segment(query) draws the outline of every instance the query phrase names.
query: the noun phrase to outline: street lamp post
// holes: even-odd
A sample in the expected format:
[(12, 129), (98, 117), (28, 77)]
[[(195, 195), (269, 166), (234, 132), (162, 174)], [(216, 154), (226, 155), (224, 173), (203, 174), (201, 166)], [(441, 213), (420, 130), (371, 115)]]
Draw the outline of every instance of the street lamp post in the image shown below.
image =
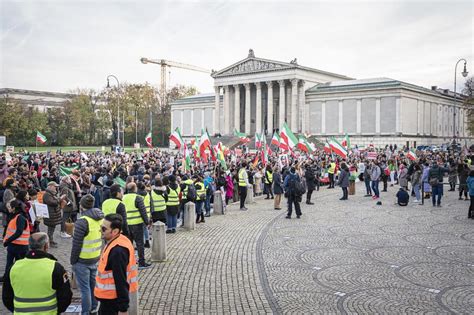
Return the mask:
[[(119, 102), (120, 98), (119, 96), (117, 99), (117, 108), (118, 106), (117, 113), (117, 145), (119, 146), (121, 145), (120, 140), (120, 106)], [(119, 90), (120, 88), (120, 83), (117, 77), (113, 75), (108, 75), (107, 78), (107, 88), (110, 88), (110, 84), (109, 80), (110, 78), (114, 78), (117, 82), (117, 86)], [(123, 144), (122, 146), (123, 148), (124, 143), (124, 139), (122, 139)]]
[(457, 93), (456, 89), (457, 69), (459, 62), (464, 61), (464, 68), (462, 73), (463, 77), (467, 77), (468, 73), (467, 68), (466, 70), (467, 61), (463, 58), (462, 58), (458, 60), (455, 66), (454, 79), (454, 95), (453, 120), (453, 144), (456, 144), (456, 99)]

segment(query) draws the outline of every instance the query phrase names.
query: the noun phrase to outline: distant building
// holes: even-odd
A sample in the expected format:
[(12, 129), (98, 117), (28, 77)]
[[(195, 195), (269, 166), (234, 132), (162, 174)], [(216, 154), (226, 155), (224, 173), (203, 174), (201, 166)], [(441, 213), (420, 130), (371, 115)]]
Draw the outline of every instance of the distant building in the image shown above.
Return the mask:
[(29, 90), (6, 88), (0, 88), (0, 97), (7, 100), (7, 101), (12, 100), (19, 104), (28, 106), (29, 107), (33, 107), (37, 109), (41, 112), (45, 112), (49, 109), (55, 109), (53, 108), (63, 107), (65, 103), (71, 100), (76, 95), (72, 94), (55, 92), (39, 91)]
[(345, 76), (302, 66), (297, 63), (296, 59), (288, 63), (254, 57), (254, 53), (251, 49), (248, 57), (211, 75), (214, 79), (215, 93), (198, 95), (184, 98), (171, 103), (171, 124), (173, 129), (179, 127), (186, 138), (200, 135), (203, 128), (214, 134), (231, 135), (234, 129), (251, 136), (262, 131), (269, 135), (286, 121), (294, 133), (305, 133), (317, 136), (321, 139), (333, 136), (341, 137), (346, 133), (350, 135), (352, 144), (366, 145), (372, 143), (378, 146), (389, 144), (439, 144), (451, 141), (455, 132), (457, 140), (473, 140), (467, 129), (467, 108), (463, 105), (459, 94), (454, 105), (454, 92), (436, 88), (429, 89), (400, 81), (387, 78), (364, 79), (358, 80)]

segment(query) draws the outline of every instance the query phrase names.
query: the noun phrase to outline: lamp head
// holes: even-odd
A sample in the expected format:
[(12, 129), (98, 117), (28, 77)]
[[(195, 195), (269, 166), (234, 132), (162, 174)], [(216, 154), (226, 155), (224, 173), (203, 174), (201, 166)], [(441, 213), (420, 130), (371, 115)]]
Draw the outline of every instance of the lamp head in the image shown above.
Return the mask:
[(144, 57), (143, 57), (140, 59), (141, 63), (146, 64), (148, 63), (148, 59)]
[(468, 73), (467, 69), (466, 68), (466, 63), (467, 65), (466, 61), (464, 64), (464, 68), (462, 73), (463, 77), (467, 77)]

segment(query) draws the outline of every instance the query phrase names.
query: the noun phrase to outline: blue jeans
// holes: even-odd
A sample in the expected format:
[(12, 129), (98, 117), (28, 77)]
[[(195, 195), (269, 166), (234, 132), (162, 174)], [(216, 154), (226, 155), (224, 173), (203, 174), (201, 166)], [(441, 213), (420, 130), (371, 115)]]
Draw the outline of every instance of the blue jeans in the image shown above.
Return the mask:
[(379, 197), (379, 180), (374, 180), (376, 181), (372, 181), (372, 189), (374, 193), (375, 196), (378, 197)]
[(366, 194), (368, 195), (372, 195), (372, 192), (370, 186), (370, 179), (364, 179), (364, 181), (366, 189)]
[(7, 247), (7, 257), (5, 271), (4, 276), (8, 275), (9, 272), (11, 268), (17, 260), (23, 259), (26, 255), (28, 251), (28, 246), (26, 245), (19, 245), (10, 243)]
[(421, 200), (420, 191), (420, 184), (415, 184), (413, 187), (413, 189), (415, 193), (415, 195), (417, 200)]
[(167, 229), (169, 230), (176, 229), (177, 223), (177, 215), (173, 215), (167, 214)]
[(144, 241), (149, 241), (149, 231), (147, 227), (144, 228), (144, 234), (143, 232), (144, 236)]
[[(443, 184), (441, 183), (437, 184), (439, 185), (433, 186), (432, 187), (432, 202), (433, 206), (441, 204), (441, 200), (443, 193)], [(436, 199), (437, 196), (437, 201)]]
[(95, 278), (97, 273), (97, 264), (88, 265), (80, 263), (75, 263), (77, 264), (72, 265), (73, 272), (75, 273), (77, 285), (81, 293), (81, 300), (82, 310), (81, 314), (87, 315), (93, 310), (97, 309), (98, 303), (94, 296), (94, 290), (96, 282)]
[(198, 200), (200, 201), (196, 201), (195, 208), (196, 216), (200, 216), (202, 214), (203, 206), (205, 201), (203, 200)]
[(210, 214), (211, 206), (211, 201), (210, 203), (212, 195), (211, 194), (207, 194), (206, 196), (205, 205), (204, 203), (205, 212), (207, 215)]

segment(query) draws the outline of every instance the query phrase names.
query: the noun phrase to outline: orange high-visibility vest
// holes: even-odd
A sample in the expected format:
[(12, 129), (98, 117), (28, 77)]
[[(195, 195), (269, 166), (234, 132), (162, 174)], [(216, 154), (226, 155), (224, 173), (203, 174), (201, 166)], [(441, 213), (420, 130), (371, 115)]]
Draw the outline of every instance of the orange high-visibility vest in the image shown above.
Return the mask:
[[(28, 223), (27, 223), (25, 228), (22, 233), (21, 236), (11, 242), (13, 244), (21, 245), (25, 245), (27, 246), (29, 244), (30, 230)], [(5, 236), (4, 243), (12, 236), (14, 235), (17, 229), (17, 221), (20, 214), (18, 214), (9, 222)]]
[(95, 298), (106, 299), (116, 299), (117, 295), (112, 270), (105, 270), (107, 264), (110, 251), (116, 246), (121, 246), (128, 249), (129, 253), (129, 262), (127, 266), (127, 281), (129, 284), (129, 294), (138, 291), (138, 268), (135, 257), (133, 245), (127, 237), (121, 234), (119, 236), (106, 245), (100, 258), (96, 278), (96, 285), (94, 291)]

